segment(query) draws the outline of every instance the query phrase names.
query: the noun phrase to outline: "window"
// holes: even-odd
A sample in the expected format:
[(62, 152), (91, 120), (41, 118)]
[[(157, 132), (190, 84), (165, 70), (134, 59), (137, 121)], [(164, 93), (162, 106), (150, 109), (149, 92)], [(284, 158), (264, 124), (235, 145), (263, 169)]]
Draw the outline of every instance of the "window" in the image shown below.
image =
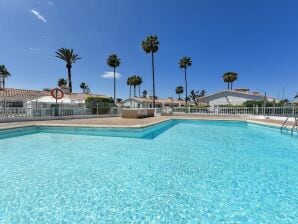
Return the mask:
[[(23, 101), (6, 101), (6, 107), (23, 107)], [(5, 105), (3, 104), (5, 104), (4, 100), (2, 101), (0, 101), (0, 107), (4, 107)]]

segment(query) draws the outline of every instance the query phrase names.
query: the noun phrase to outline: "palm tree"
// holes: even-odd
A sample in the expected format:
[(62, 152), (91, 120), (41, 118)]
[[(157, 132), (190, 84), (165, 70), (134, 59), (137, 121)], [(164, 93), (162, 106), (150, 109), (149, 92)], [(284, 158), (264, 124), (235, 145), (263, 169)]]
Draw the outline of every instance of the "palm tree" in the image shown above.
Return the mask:
[(59, 79), (57, 85), (58, 83), (58, 87), (62, 88), (62, 89), (66, 87), (67, 83), (67, 81), (63, 78), (61, 78)]
[(159, 47), (159, 43), (158, 38), (156, 35), (151, 35), (147, 37), (146, 38), (146, 39), (142, 41), (142, 47), (146, 54), (151, 53), (152, 70), (153, 88), (153, 108), (155, 108), (155, 82), (154, 65), (154, 53), (158, 51)]
[(231, 72), (230, 75), (231, 73), (230, 77), (231, 87), (231, 91), (233, 88), (233, 82), (237, 80), (238, 78), (238, 74), (235, 72)]
[[(238, 74), (235, 72), (226, 72), (225, 74), (224, 72), (223, 78), (224, 82), (227, 82), (228, 84), (228, 91), (229, 89), (233, 90), (232, 89), (233, 82), (237, 80), (238, 78)], [(232, 88), (229, 88), (230, 87)]]
[(84, 82), (83, 81), (80, 85), (80, 87), (83, 91), (84, 94), (87, 87), (86, 83)]
[(139, 98), (141, 96), (140, 93), (140, 87), (143, 82), (142, 78), (139, 76), (136, 77), (137, 81), (136, 79), (137, 85), (139, 88)]
[(182, 86), (177, 86), (175, 90), (176, 94), (178, 94), (179, 96), (179, 100), (181, 100), (180, 95), (180, 93), (181, 95), (184, 91), (184, 90)]
[(73, 52), (73, 49), (64, 48), (60, 48), (54, 53), (56, 53), (56, 57), (61, 59), (65, 61), (66, 62), (66, 66), (68, 73), (68, 83), (70, 94), (72, 93), (72, 79), (71, 72), (72, 64), (76, 62), (76, 61), (81, 59), (81, 57), (79, 57), (79, 55)]
[(115, 71), (116, 67), (118, 67), (120, 65), (121, 61), (120, 57), (119, 59), (118, 56), (116, 54), (112, 54), (108, 56), (107, 60), (107, 64), (111, 67), (113, 67), (114, 77), (114, 102), (117, 102), (115, 101), (116, 99), (116, 77), (115, 73), (116, 75)]
[(228, 91), (230, 88), (230, 78), (228, 74), (229, 73), (225, 73), (222, 77), (224, 82), (228, 84)]
[(141, 93), (143, 94), (143, 98), (147, 98), (147, 93), (148, 95), (147, 90), (145, 90)]
[(184, 69), (185, 87), (185, 96), (186, 106), (187, 106), (188, 99), (187, 92), (188, 94), (187, 89), (187, 80), (186, 71), (188, 67), (192, 65), (192, 61), (190, 57), (188, 57), (184, 56), (184, 57), (180, 59), (179, 64), (180, 68), (183, 69)]
[(137, 87), (139, 82), (138, 77), (140, 76), (134, 75), (132, 76), (131, 77), (131, 83), (134, 89), (134, 97), (136, 97), (136, 85)]
[(5, 65), (0, 65), (0, 77), (2, 80), (2, 88), (5, 89), (5, 79), (9, 77), (10, 76), (11, 76), (10, 72), (8, 71)]
[(129, 97), (131, 97), (131, 93), (132, 81), (132, 77), (128, 77), (127, 81), (127, 85), (129, 85), (130, 89)]

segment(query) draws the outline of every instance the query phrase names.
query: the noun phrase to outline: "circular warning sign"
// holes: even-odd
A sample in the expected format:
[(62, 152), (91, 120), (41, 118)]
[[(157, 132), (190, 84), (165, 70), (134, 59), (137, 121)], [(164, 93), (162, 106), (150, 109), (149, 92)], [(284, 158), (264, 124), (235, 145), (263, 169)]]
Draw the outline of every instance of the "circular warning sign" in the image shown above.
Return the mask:
[(61, 89), (57, 88), (55, 88), (51, 90), (51, 96), (56, 99), (56, 100), (61, 99), (64, 97), (64, 93)]

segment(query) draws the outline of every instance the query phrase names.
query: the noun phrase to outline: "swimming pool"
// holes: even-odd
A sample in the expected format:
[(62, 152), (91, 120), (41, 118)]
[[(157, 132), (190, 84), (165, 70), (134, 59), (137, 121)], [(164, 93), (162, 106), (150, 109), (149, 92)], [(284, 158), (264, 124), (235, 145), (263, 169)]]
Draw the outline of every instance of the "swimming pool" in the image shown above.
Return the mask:
[(0, 223), (165, 223), (298, 223), (298, 139), (287, 134), (281, 134), (278, 129), (264, 127), (243, 122), (174, 120), (143, 129), (106, 129), (35, 127), (2, 132), (0, 142)]

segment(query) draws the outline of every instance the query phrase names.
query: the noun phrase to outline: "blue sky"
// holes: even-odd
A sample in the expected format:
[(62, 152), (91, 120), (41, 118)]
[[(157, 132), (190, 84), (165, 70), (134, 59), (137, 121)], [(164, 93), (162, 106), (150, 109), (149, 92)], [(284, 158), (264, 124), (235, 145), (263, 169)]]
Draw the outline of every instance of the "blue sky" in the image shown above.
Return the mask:
[(189, 89), (199, 90), (204, 89), (209, 93), (227, 88), (221, 77), (225, 71), (236, 71), (240, 78), (235, 82), (234, 87), (247, 87), (252, 90), (265, 91), (272, 96), (281, 97), (283, 87), (285, 91), (285, 96), (291, 99), (298, 90), (298, 1), (294, 0), (165, 0), (58, 0), (0, 0), (0, 64), (5, 64), (13, 75), (7, 82), (7, 87), (38, 89), (55, 87), (58, 78), (67, 76), (65, 64), (54, 56), (54, 51), (61, 47), (73, 48), (83, 58), (73, 66), (73, 85), (76, 92), (80, 92), (79, 85), (84, 80), (90, 87), (92, 92), (113, 95), (113, 80), (101, 77), (105, 72), (112, 71), (106, 64), (106, 58), (111, 53), (117, 53), (123, 61), (118, 70), (121, 76), (117, 81), (117, 96), (123, 98), (128, 97), (129, 89), (126, 84), (127, 77), (136, 73), (144, 78), (142, 89), (150, 91), (152, 87), (150, 56), (145, 54), (141, 47), (141, 40), (151, 33), (159, 36), (160, 48), (156, 55), (156, 94), (160, 97), (175, 96), (175, 86), (184, 85), (183, 74), (177, 63), (182, 56), (191, 56), (193, 64), (188, 71)]

